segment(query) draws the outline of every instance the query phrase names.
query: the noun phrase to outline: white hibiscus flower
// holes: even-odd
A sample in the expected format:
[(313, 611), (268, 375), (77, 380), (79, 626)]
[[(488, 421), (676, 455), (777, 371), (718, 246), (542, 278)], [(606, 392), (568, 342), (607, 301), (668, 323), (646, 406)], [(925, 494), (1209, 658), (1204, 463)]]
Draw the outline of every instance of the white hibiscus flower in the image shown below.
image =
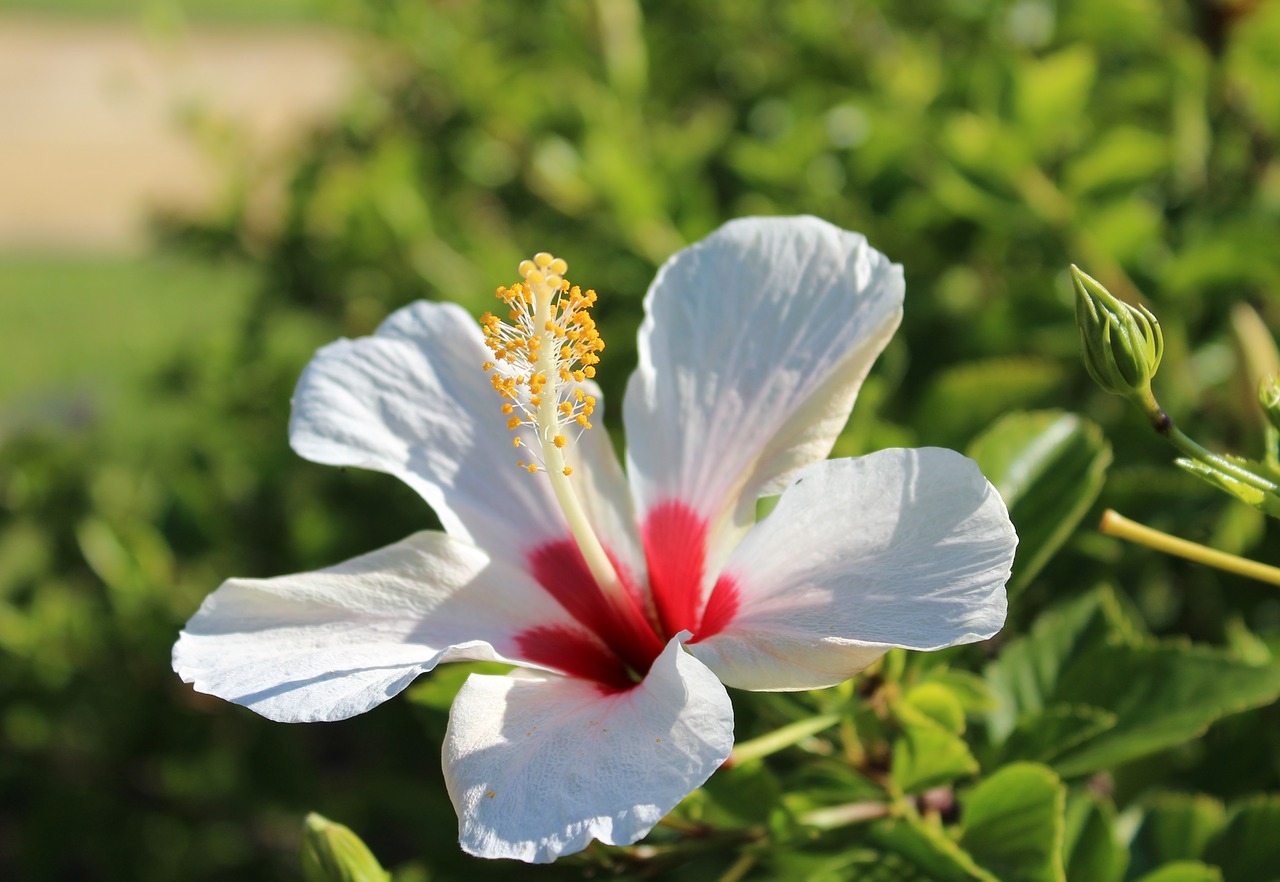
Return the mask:
[[(381, 470), (405, 480), (434, 508), (444, 526), (325, 570), (264, 580), (230, 579), (205, 601), (174, 646), (174, 669), (197, 688), (281, 721), (337, 720), (370, 710), (443, 661), (494, 660), (519, 666), (508, 676), (471, 675), (453, 702), (442, 760), (466, 852), (544, 863), (591, 842), (634, 843), (727, 759), (733, 746), (732, 708), (725, 689), (806, 690), (842, 683), (893, 647), (928, 650), (987, 639), (1001, 628), (1016, 537), (1002, 500), (973, 462), (948, 449), (887, 450), (856, 458), (826, 460), (870, 366), (901, 321), (903, 272), (855, 234), (803, 217), (738, 219), (668, 260), (646, 296), (637, 367), (625, 396), (626, 473), (603, 430), (585, 430), (603, 404), (591, 377), (600, 345), (587, 310), (595, 295), (568, 286), (564, 262), (545, 254), (520, 265), (524, 282), (499, 292), (511, 310), (507, 321), (486, 316), (483, 330), (456, 305), (420, 302), (391, 315), (373, 336), (324, 346), (305, 370), (294, 397), (289, 439), (296, 452), (316, 462)], [(777, 508), (756, 523), (757, 499), (779, 494)]]

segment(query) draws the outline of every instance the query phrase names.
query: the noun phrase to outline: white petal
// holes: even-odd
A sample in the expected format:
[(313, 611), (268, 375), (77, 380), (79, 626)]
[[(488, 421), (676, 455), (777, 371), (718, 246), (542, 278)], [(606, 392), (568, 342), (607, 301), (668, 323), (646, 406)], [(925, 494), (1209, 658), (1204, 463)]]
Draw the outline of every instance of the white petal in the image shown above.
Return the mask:
[(713, 674), (679, 647), (687, 632), (673, 639), (654, 663), (644, 681), (630, 690), (606, 694), (590, 682), (558, 677), (536, 679), (472, 675), (459, 693), (452, 708), (444, 749), (444, 769), (450, 793), (459, 816), (461, 845), (477, 856), (543, 862), (585, 848), (593, 838), (608, 844), (629, 844), (641, 838), (684, 797), (702, 784), (728, 756), (733, 744), (732, 708), (725, 690)]
[(465, 659), (511, 661), (521, 656), (520, 639), (532, 625), (569, 628), (572, 621), (526, 574), (490, 558), (479, 549), (436, 532), (421, 532), (393, 545), (324, 570), (269, 579), (230, 579), (208, 597), (186, 626), (173, 650), (173, 669), (199, 690), (245, 706), (271, 719), (288, 722), (343, 719), (363, 712), (402, 691), (415, 677), (444, 661)]
[[(545, 474), (531, 475), (516, 466), (523, 452), (513, 447), (499, 398), (481, 367), (490, 356), (477, 323), (457, 305), (420, 302), (393, 313), (372, 337), (338, 341), (319, 350), (302, 375), (294, 396), (289, 442), (300, 455), (317, 462), (374, 469), (396, 475), (418, 491), (434, 508), (447, 532), (494, 553), (505, 553), (513, 560), (529, 548), (569, 535)], [(629, 493), (615, 455), (602, 428), (587, 432), (571, 454), (583, 506), (597, 512), (602, 542), (637, 572), (643, 571), (632, 537)], [(534, 440), (526, 431), (526, 445)]]
[[(862, 380), (900, 321), (904, 286), (901, 268), (867, 245), (866, 239), (812, 217), (742, 219), (726, 224), (702, 242), (675, 254), (661, 269), (646, 298), (647, 314), (639, 335), (639, 365), (628, 386), (624, 408), (632, 486), (641, 516), (670, 499), (692, 504), (715, 531), (727, 515), (740, 530), (753, 520), (755, 498), (780, 492), (796, 469), (826, 457), (848, 417)], [(710, 541), (722, 551), (737, 537), (722, 536)], [(713, 550), (707, 571), (715, 573), (718, 551)]]
[(718, 619), (718, 633), (688, 647), (729, 686), (760, 690), (810, 689), (841, 683), (891, 647), (929, 650), (988, 639), (1002, 627), (1006, 613), (1006, 589), (1017, 538), (1003, 502), (974, 462), (950, 450), (927, 448), (915, 450), (885, 450), (861, 458), (825, 461), (803, 470), (772, 512), (750, 532), (732, 554), (708, 605), (708, 619)]

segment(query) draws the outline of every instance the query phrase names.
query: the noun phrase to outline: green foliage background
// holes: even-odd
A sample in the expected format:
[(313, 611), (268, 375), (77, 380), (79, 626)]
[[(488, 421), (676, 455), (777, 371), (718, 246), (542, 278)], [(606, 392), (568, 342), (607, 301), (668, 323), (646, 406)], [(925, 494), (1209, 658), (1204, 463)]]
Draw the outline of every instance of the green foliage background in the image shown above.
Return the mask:
[[(358, 36), (369, 75), (339, 120), (313, 137), (292, 170), (285, 216), (277, 229), (251, 222), (252, 177), (215, 217), (168, 219), (165, 247), (253, 278), (254, 297), (219, 314), (229, 331), (157, 363), (111, 419), (5, 420), (0, 449), (0, 877), (18, 879), (296, 879), (301, 818), (311, 809), (352, 826), (399, 879), (582, 878), (585, 873), (791, 879), (1213, 880), (1263, 882), (1280, 877), (1274, 834), (1280, 820), (1280, 594), (1097, 536), (1086, 513), (1108, 505), (1160, 529), (1277, 563), (1276, 527), (1170, 465), (1171, 456), (1136, 415), (1094, 388), (1079, 363), (1067, 265), (1077, 262), (1123, 298), (1143, 299), (1161, 319), (1169, 348), (1155, 389), (1181, 424), (1209, 446), (1255, 453), (1262, 432), (1233, 342), (1232, 309), (1243, 302), (1280, 325), (1280, 2), (1140, 0), (668, 2), (350, 0), (325, 13)], [(1030, 484), (1002, 483), (1023, 540), (1008, 628), (992, 645), (931, 656), (895, 656), (850, 688), (798, 696), (735, 696), (740, 741), (829, 710), (845, 722), (764, 761), (721, 773), (676, 815), (692, 837), (659, 830), (657, 858), (611, 849), (539, 869), (480, 862), (460, 855), (438, 761), (449, 699), (466, 672), (439, 671), (403, 699), (346, 723), (286, 727), (193, 692), (168, 670), (175, 632), (221, 578), (313, 569), (436, 524), (429, 509), (391, 478), (306, 464), (286, 447), (289, 391), (312, 350), (336, 336), (367, 334), (392, 309), (421, 297), (459, 301), (478, 314), (527, 253), (549, 249), (602, 294), (598, 317), (609, 345), (601, 375), (614, 431), (645, 287), (662, 259), (735, 215), (804, 212), (861, 232), (907, 270), (906, 321), (865, 387), (838, 453), (929, 443), (971, 450), (991, 472), (1029, 463)], [(899, 821), (815, 828), (813, 811), (891, 795)], [(918, 798), (941, 785), (949, 802)]]

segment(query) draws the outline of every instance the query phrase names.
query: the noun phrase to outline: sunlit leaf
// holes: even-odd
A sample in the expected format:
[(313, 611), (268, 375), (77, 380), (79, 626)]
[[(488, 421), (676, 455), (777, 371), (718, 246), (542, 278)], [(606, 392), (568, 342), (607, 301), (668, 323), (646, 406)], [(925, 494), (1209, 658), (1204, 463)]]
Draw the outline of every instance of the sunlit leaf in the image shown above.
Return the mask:
[(1205, 851), (1205, 860), (1221, 867), (1224, 882), (1256, 882), (1280, 879), (1280, 795), (1258, 796), (1232, 809), (1225, 827), (1211, 841)]
[(1009, 590), (1012, 594), (1025, 587), (1076, 528), (1097, 497), (1111, 459), (1111, 449), (1096, 424), (1057, 410), (1006, 415), (973, 441), (968, 450), (1004, 498), (1019, 536), (1019, 546)]
[(1053, 764), (1063, 775), (1079, 775), (1105, 768), (1178, 744), (1202, 733), (1211, 723), (1225, 716), (1275, 701), (1280, 695), (1280, 662), (1252, 666), (1216, 649), (1179, 643), (1141, 646), (1099, 645), (1078, 657), (1062, 677), (1053, 693), (1054, 703), (1087, 703), (1116, 715), (1115, 726), (1063, 753)]
[(1065, 819), (1064, 855), (1067, 882), (1121, 882), (1128, 864), (1128, 853), (1117, 839), (1115, 810), (1110, 803), (1083, 792), (1076, 792), (1068, 795)]
[(1065, 787), (1050, 769), (1039, 765), (1018, 763), (1004, 767), (979, 784), (964, 801), (964, 830), (959, 842), (975, 859), (1005, 882), (1064, 882), (1065, 876), (1061, 852), (1064, 836)]

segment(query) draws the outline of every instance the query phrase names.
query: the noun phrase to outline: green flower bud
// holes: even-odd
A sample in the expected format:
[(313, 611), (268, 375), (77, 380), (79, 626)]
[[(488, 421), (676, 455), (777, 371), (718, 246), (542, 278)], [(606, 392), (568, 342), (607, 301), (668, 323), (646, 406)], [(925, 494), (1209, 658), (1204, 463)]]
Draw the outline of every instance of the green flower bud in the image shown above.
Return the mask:
[(1099, 283), (1073, 265), (1071, 270), (1076, 296), (1076, 316), (1081, 338), (1085, 366), (1096, 382), (1107, 391), (1131, 398), (1149, 411), (1157, 408), (1149, 386), (1163, 355), (1163, 337), (1158, 321), (1152, 313), (1143, 306), (1134, 307), (1116, 298)]
[(354, 832), (344, 825), (332, 822), (317, 813), (311, 813), (305, 818), (303, 840), (300, 854), (304, 879), (308, 882), (387, 882), (390, 878), (369, 849)]
[(1258, 395), (1260, 405), (1264, 415), (1271, 426), (1280, 432), (1280, 378), (1274, 375), (1263, 377), (1259, 386)]

